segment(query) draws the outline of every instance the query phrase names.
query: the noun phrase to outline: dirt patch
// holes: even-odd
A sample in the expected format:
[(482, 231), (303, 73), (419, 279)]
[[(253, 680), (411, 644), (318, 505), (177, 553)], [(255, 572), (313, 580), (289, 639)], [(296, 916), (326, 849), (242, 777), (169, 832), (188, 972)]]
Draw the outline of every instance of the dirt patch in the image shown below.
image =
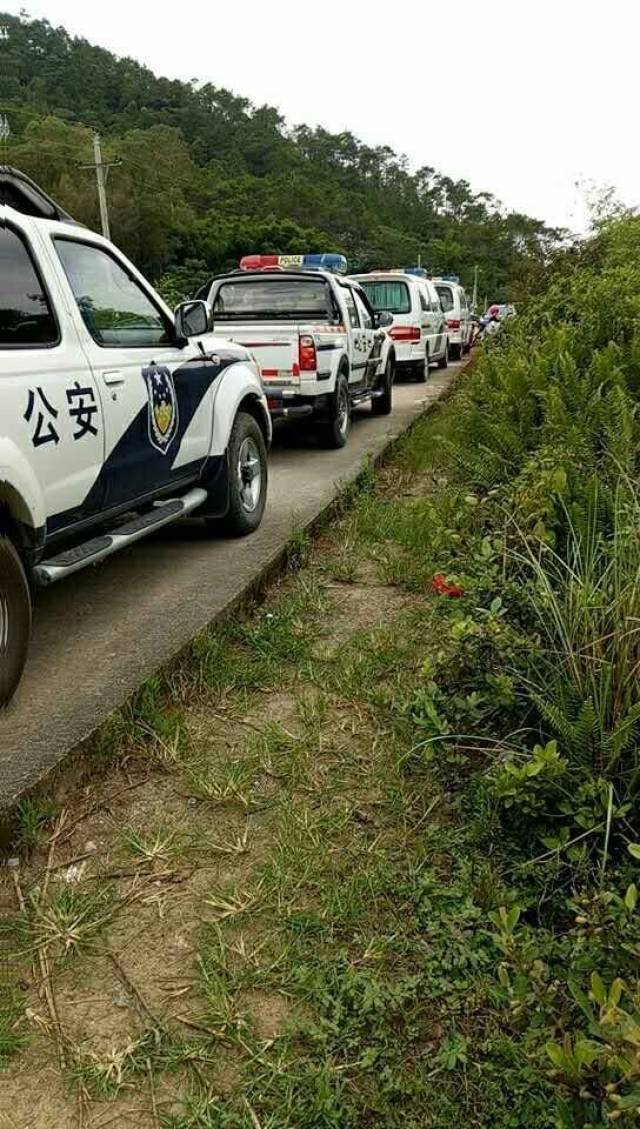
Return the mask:
[(282, 1034), (287, 1024), (291, 1020), (293, 1013), (292, 1005), (284, 996), (260, 991), (248, 991), (238, 994), (238, 1013), (249, 1021), (258, 1037), (263, 1040), (276, 1038)]
[(318, 645), (323, 649), (330, 650), (355, 634), (377, 629), (384, 626), (401, 611), (415, 602), (415, 598), (392, 586), (369, 584), (353, 584), (335, 583), (330, 586), (336, 617), (332, 620), (330, 635)]
[(436, 482), (433, 472), (418, 472), (414, 471), (410, 473), (397, 469), (389, 469), (381, 475), (380, 484), (381, 492), (392, 498), (425, 498), (434, 494)]

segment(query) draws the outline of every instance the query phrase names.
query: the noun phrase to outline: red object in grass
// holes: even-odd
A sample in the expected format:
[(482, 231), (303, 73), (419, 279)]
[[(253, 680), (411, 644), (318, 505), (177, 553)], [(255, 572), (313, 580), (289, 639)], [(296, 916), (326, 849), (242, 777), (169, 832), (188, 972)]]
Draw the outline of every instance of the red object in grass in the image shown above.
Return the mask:
[(439, 573), (434, 576), (432, 583), (432, 588), (436, 593), (453, 598), (459, 598), (465, 595), (464, 589), (458, 586), (449, 584), (443, 574)]

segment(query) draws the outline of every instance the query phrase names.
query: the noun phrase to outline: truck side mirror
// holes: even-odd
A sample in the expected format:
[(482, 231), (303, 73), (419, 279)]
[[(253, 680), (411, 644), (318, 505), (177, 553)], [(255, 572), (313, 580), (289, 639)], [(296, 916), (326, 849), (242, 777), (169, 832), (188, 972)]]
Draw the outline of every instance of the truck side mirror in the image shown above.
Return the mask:
[(376, 326), (379, 328), (387, 328), (393, 324), (393, 315), (387, 311), (379, 311), (376, 315)]
[(208, 304), (202, 300), (194, 300), (180, 303), (174, 312), (176, 335), (181, 339), (207, 334), (210, 324), (210, 316)]

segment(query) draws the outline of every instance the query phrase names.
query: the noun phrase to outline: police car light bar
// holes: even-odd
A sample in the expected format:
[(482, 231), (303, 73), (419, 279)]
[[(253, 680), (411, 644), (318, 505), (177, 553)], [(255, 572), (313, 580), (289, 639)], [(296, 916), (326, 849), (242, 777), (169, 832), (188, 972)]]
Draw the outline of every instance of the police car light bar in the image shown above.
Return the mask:
[(426, 269), (421, 267), (407, 267), (403, 268), (395, 268), (389, 271), (377, 273), (386, 273), (402, 275), (409, 275), (424, 278), (428, 278), (430, 277)]
[(445, 281), (454, 283), (459, 284), (460, 280), (459, 276), (452, 274), (441, 275), (442, 280)]
[(321, 269), (344, 275), (347, 271), (347, 262), (345, 256), (335, 253), (326, 253), (322, 254), (288, 255), (247, 255), (241, 259), (239, 265), (241, 270), (283, 269), (292, 268)]

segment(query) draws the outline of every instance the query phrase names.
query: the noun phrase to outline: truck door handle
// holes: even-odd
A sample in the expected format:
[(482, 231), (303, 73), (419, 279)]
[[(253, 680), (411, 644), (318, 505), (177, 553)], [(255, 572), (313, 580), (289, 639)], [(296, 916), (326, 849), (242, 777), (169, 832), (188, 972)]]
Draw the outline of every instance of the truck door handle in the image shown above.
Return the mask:
[(105, 384), (109, 386), (114, 386), (124, 384), (124, 377), (123, 373), (117, 370), (109, 371), (103, 372), (103, 379)]

